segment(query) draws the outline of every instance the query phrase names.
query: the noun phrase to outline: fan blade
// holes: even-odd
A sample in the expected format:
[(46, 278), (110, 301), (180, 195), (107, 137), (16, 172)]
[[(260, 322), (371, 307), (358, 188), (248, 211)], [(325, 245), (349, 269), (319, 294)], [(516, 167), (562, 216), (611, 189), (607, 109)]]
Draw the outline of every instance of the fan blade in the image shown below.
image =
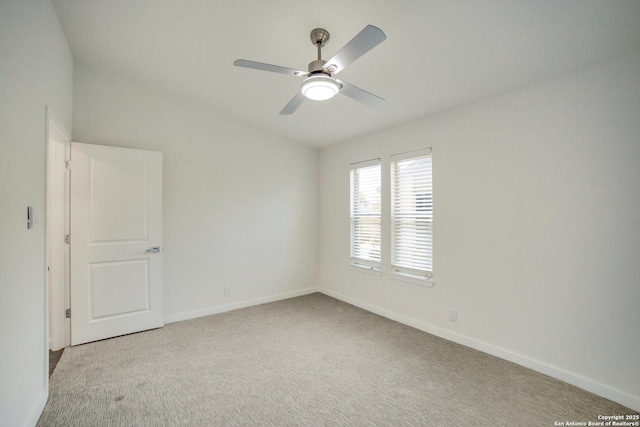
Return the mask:
[(384, 99), (366, 91), (355, 86), (338, 79), (335, 80), (342, 86), (340, 93), (349, 97), (366, 105), (370, 107), (379, 107), (384, 103)]
[(368, 25), (329, 60), (325, 64), (323, 69), (333, 75), (337, 74), (350, 64), (382, 42), (386, 39), (386, 35), (378, 28), (372, 25)]
[(258, 62), (241, 59), (237, 59), (233, 64), (235, 66), (266, 71), (296, 76), (303, 76), (308, 74), (308, 72), (293, 69), (285, 67), (279, 66)]
[(296, 111), (299, 106), (303, 103), (306, 98), (299, 90), (297, 93), (290, 101), (282, 110), (279, 115), (289, 115)]

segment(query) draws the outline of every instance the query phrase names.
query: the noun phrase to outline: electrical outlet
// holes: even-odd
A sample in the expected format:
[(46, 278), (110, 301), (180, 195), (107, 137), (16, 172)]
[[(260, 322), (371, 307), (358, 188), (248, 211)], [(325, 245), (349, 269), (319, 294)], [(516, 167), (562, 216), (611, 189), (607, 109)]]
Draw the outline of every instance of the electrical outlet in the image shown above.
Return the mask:
[(449, 320), (452, 322), (457, 322), (458, 318), (458, 314), (457, 309), (450, 309), (449, 314)]
[(225, 286), (224, 291), (224, 295), (225, 297), (229, 297), (231, 296), (231, 292), (230, 288), (226, 288)]

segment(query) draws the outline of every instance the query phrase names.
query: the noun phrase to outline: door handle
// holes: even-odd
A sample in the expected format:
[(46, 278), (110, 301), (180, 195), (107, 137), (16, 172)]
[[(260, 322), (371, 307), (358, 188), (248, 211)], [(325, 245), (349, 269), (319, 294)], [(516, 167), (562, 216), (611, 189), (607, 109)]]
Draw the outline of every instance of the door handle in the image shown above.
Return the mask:
[(144, 252), (149, 253), (159, 253), (161, 250), (162, 249), (158, 246), (153, 247), (149, 248)]

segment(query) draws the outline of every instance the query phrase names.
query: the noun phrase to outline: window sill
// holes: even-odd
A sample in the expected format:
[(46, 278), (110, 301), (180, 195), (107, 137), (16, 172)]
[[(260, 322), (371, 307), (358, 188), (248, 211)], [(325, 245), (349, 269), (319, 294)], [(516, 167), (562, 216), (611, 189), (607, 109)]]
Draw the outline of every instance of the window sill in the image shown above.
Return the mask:
[(379, 267), (374, 267), (363, 265), (350, 264), (350, 269), (354, 271), (355, 271), (376, 276), (381, 276), (382, 273)]
[(432, 279), (427, 279), (422, 277), (400, 272), (391, 272), (390, 276), (394, 279), (397, 280), (417, 285), (429, 288), (431, 288), (435, 285), (435, 281)]

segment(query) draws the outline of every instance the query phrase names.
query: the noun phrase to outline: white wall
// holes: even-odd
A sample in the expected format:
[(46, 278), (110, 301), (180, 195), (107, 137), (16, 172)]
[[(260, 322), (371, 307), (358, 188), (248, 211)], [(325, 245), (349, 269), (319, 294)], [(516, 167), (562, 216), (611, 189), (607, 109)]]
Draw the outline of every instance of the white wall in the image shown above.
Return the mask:
[[(48, 105), (67, 128), (71, 129), (72, 105), (72, 57), (52, 4), (47, 0), (3, 1), (0, 4), (0, 342), (0, 425), (9, 426), (34, 425), (47, 399), (48, 378), (45, 308), (45, 235), (44, 231), (46, 142), (45, 137), (45, 106)], [(26, 209), (30, 204), (39, 212), (40, 224), (33, 230), (26, 229)]]
[[(163, 201), (165, 314), (169, 322), (281, 297), (290, 296), (315, 290), (317, 279), (317, 150), (266, 133), (218, 112), (183, 102), (168, 95), (153, 91), (77, 62), (74, 69), (74, 117), (73, 140), (80, 142), (164, 151), (164, 188)], [(224, 287), (230, 288), (231, 297), (224, 297)]]
[[(639, 410), (640, 400), (640, 172), (640, 52), (583, 71), (392, 129), (320, 150), (320, 288), (327, 293), (420, 328), (547, 373)], [(427, 146), (433, 146), (435, 229), (434, 259), (435, 287), (430, 289), (395, 280), (386, 273), (379, 277), (349, 270), (349, 163)], [(448, 322), (449, 309), (458, 309), (458, 323)], [(388, 221), (382, 232), (389, 234)]]

